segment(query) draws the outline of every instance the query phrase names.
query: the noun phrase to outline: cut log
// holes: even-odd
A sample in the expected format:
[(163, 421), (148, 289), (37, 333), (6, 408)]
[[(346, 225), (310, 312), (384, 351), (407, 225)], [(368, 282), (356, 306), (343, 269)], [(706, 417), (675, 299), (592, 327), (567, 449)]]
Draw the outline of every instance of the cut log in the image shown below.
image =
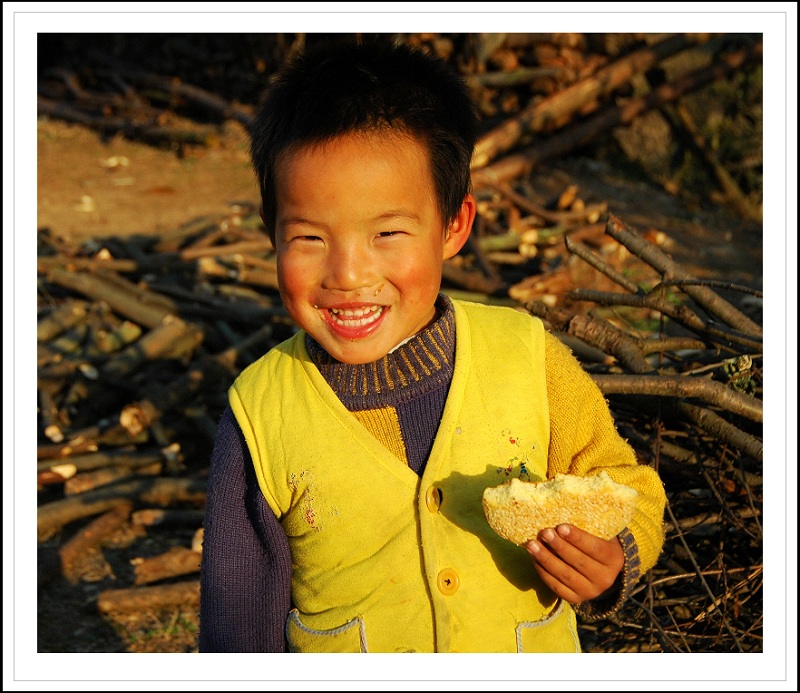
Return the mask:
[(133, 584), (138, 585), (148, 584), (175, 577), (200, 572), (201, 553), (185, 547), (173, 547), (165, 553), (148, 558), (133, 559), (135, 579)]
[(120, 503), (111, 510), (100, 516), (79, 532), (61, 547), (60, 552), (62, 572), (65, 578), (72, 584), (76, 584), (80, 581), (97, 582), (113, 574), (101, 551), (101, 546), (105, 540), (116, 532), (128, 521), (132, 508), (131, 503)]
[(72, 496), (128, 479), (146, 476), (157, 476), (162, 473), (164, 466), (162, 462), (157, 462), (152, 464), (140, 466), (134, 468), (127, 466), (111, 466), (83, 473), (77, 474), (66, 481), (64, 485), (65, 496)]
[(133, 512), (131, 517), (131, 521), (134, 525), (138, 525), (147, 527), (151, 526), (168, 527), (200, 527), (204, 519), (204, 510), (180, 509), (161, 509), (149, 508)]
[(54, 310), (47, 316), (37, 322), (37, 342), (47, 342), (78, 323), (86, 319), (87, 312), (87, 305), (85, 301), (69, 300)]
[(119, 505), (132, 502), (141, 504), (167, 506), (175, 504), (191, 504), (201, 506), (205, 504), (206, 494), (206, 483), (200, 480), (185, 478), (155, 478), (124, 482), (101, 488), (43, 505), (38, 508), (37, 528), (39, 541), (45, 541), (70, 522), (102, 513)]
[(104, 614), (119, 612), (127, 612), (164, 609), (177, 606), (198, 607), (200, 598), (200, 587), (199, 580), (170, 584), (103, 591), (98, 597), (97, 602), (98, 610)]

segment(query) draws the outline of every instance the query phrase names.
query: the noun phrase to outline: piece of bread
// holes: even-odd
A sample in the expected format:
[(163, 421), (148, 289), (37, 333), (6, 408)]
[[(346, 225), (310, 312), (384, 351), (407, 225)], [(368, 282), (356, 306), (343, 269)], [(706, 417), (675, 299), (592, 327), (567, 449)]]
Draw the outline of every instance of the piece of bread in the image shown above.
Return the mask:
[(486, 488), (483, 495), (483, 505), (486, 517), (491, 527), (502, 537), (518, 545), (523, 545), (528, 541), (537, 537), (541, 529), (552, 528), (563, 523), (569, 523), (603, 539), (611, 539), (627, 526), (633, 516), (637, 494), (636, 490), (613, 481), (604, 470), (595, 475), (585, 476), (558, 474), (551, 480), (539, 482), (526, 482), (514, 478), (499, 486)]

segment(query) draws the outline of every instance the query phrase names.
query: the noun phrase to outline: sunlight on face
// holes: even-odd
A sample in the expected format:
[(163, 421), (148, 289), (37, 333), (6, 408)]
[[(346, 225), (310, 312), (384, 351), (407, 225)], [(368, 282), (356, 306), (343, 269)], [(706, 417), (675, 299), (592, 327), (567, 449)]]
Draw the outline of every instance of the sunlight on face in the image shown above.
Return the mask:
[(459, 251), (469, 232), (458, 233), (458, 224), (471, 223), (475, 210), (465, 212), (446, 230), (436, 202), (435, 189), (425, 149), (413, 138), (399, 134), (360, 134), (345, 135), (327, 143), (305, 147), (285, 155), (276, 175), (276, 245), (281, 296), (292, 318), (335, 358), (346, 363), (369, 363), (382, 357), (401, 342), (427, 326), (435, 316), (434, 303), (440, 287), (443, 260)]

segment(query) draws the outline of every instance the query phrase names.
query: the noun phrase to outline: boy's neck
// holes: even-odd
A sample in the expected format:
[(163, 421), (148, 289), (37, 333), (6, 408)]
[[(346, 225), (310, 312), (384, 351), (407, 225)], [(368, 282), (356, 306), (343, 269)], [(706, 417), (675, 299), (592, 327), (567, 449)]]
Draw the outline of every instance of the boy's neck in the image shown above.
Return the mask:
[(399, 396), (405, 398), (423, 393), (443, 379), (448, 381), (452, 376), (455, 357), (455, 315), (450, 299), (441, 293), (436, 303), (437, 316), (429, 326), (401, 343), (379, 360), (365, 364), (343, 364), (332, 357), (314, 340), (306, 334), (306, 344), (310, 357), (331, 387), (349, 408), (368, 408), (385, 405), (385, 397)]

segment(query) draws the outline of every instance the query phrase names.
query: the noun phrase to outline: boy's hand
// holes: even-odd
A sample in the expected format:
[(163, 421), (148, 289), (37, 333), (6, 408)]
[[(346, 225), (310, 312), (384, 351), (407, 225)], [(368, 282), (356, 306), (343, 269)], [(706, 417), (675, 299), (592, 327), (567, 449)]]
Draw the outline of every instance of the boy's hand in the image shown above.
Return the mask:
[(540, 532), (538, 540), (531, 540), (525, 546), (530, 554), (535, 568), (546, 585), (552, 589), (556, 595), (574, 604), (596, 598), (612, 587), (624, 564), (624, 553), (621, 545), (615, 537), (606, 541), (568, 524), (563, 524), (553, 529), (545, 529)]

